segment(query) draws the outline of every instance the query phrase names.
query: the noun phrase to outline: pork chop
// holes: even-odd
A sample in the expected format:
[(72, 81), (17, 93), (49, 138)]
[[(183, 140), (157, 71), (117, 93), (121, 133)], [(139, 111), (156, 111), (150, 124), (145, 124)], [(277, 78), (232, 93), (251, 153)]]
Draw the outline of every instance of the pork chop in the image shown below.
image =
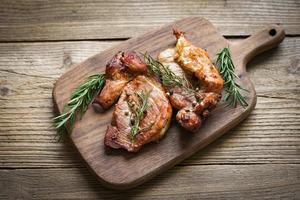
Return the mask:
[[(155, 78), (143, 76), (138, 76), (134, 79), (126, 84), (118, 101), (115, 108), (111, 125), (108, 126), (104, 141), (105, 145), (116, 149), (121, 148), (125, 149), (130, 152), (136, 152), (144, 145), (150, 142), (159, 140), (166, 132), (170, 124), (172, 113), (172, 108), (166, 95), (164, 89), (161, 85)], [(147, 99), (147, 103), (146, 108), (141, 116), (137, 116), (137, 110), (142, 107), (143, 103), (140, 98), (143, 94)], [(139, 118), (140, 122), (136, 122), (137, 118)]]

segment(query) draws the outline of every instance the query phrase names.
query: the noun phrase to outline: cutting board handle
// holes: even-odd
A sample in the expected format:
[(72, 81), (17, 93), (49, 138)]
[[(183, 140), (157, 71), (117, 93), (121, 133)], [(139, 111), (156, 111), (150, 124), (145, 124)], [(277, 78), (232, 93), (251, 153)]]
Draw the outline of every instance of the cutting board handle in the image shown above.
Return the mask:
[(245, 67), (248, 62), (254, 57), (259, 54), (276, 46), (284, 40), (285, 34), (284, 28), (280, 25), (279, 24), (275, 24), (269, 26), (245, 39), (237, 44), (233, 44), (232, 49), (232, 51), (238, 51), (240, 52), (235, 52), (235, 55), (237, 55), (243, 59), (238, 59), (243, 62), (241, 66)]

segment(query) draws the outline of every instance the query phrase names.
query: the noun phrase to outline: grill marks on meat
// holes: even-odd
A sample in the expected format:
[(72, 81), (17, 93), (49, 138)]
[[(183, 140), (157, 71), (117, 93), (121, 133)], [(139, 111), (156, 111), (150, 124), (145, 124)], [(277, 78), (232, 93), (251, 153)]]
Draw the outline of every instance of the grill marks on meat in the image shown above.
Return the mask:
[(143, 62), (141, 60), (138, 55), (134, 52), (129, 52), (125, 53), (123, 52), (119, 52), (107, 63), (105, 72), (106, 76), (106, 82), (104, 87), (99, 95), (95, 99), (93, 103), (100, 105), (103, 109), (107, 109), (113, 105), (117, 100), (126, 84), (139, 74), (143, 74), (147, 73), (147, 65)]
[[(130, 82), (125, 86), (119, 99), (116, 105), (114, 110), (112, 123), (108, 127), (105, 137), (105, 145), (109, 146), (113, 148), (123, 148), (130, 152), (135, 152), (139, 150), (142, 146), (150, 142), (159, 140), (165, 133), (169, 126), (171, 119), (172, 113), (172, 109), (164, 90), (159, 82), (152, 78), (144, 76), (138, 76)], [(149, 96), (148, 103), (149, 107), (142, 120), (141, 119), (140, 127), (141, 129), (146, 128), (144, 132), (139, 133), (133, 140), (131, 134), (131, 123), (132, 111), (128, 103), (132, 98), (136, 98), (135, 94), (141, 92), (149, 92)], [(149, 130), (146, 129), (150, 126)]]

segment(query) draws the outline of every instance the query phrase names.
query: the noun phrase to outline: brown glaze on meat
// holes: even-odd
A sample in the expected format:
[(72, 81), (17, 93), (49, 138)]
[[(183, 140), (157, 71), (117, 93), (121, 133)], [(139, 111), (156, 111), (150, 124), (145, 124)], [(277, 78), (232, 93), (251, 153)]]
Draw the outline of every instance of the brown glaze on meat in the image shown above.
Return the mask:
[(201, 117), (191, 110), (190, 110), (187, 108), (179, 110), (176, 116), (176, 119), (181, 126), (187, 130), (191, 132), (196, 132), (201, 127), (202, 123)]
[[(173, 107), (179, 110), (176, 116), (176, 118), (179, 124), (186, 129), (192, 132), (196, 132), (200, 127), (202, 123), (201, 116), (193, 112), (194, 105), (195, 107), (198, 101), (195, 94), (187, 91), (181, 87), (176, 86), (172, 87), (166, 87), (169, 94), (169, 99)], [(175, 62), (176, 48), (171, 48), (165, 50), (158, 55), (158, 60), (164, 65), (169, 67), (169, 69), (173, 71), (176, 75), (184, 78), (187, 80), (191, 79), (188, 74), (186, 74), (182, 68)]]
[(124, 53), (123, 54), (123, 58), (122, 56), (121, 60), (123, 64), (126, 68), (127, 71), (133, 75), (139, 74), (143, 74), (147, 73), (147, 66), (140, 58), (137, 54), (138, 53), (132, 52), (126, 52)]
[[(167, 49), (158, 55), (158, 60), (170, 69), (177, 75), (190, 81), (194, 88), (198, 88), (197, 92), (190, 92), (183, 88), (178, 86), (165, 88), (169, 91), (169, 98), (173, 107), (179, 110), (176, 116), (176, 119), (180, 125), (188, 131), (195, 132), (201, 127), (203, 119), (209, 116), (209, 112), (216, 106), (220, 99), (224, 81), (212, 64), (208, 57), (207, 53), (203, 50), (190, 44), (190, 42), (182, 39), (183, 35), (179, 35), (177, 44), (175, 49)], [(180, 60), (180, 55), (187, 53), (193, 57), (194, 61), (191, 61), (192, 58)], [(193, 80), (194, 75), (198, 78), (198, 82)], [(185, 49), (186, 46), (182, 47), (181, 43), (189, 46)], [(195, 67), (190, 65), (189, 63), (194, 63)], [(183, 34), (180, 32), (175, 32), (175, 34)], [(210, 70), (205, 70), (208, 65)], [(197, 51), (202, 52), (198, 55)], [(190, 49), (193, 52), (188, 52)], [(183, 54), (182, 51), (186, 51)], [(206, 66), (204, 67), (199, 67), (200, 66)], [(196, 67), (200, 68), (196, 69)]]
[(107, 109), (113, 105), (117, 100), (126, 84), (131, 80), (138, 74), (143, 74), (147, 73), (147, 66), (139, 57), (135, 52), (129, 52), (125, 53), (123, 52), (119, 52), (107, 63), (105, 72), (106, 74), (106, 82), (104, 87), (100, 94), (96, 97), (93, 103), (98, 104), (104, 109)]
[[(105, 145), (114, 148), (121, 148), (125, 149), (130, 152), (135, 152), (139, 150), (142, 146), (150, 142), (158, 140), (164, 135), (169, 126), (171, 120), (172, 110), (171, 106), (165, 93), (160, 83), (156, 81), (156, 79), (144, 76), (138, 76), (130, 82), (125, 86), (119, 99), (116, 105), (114, 110), (112, 123), (108, 127), (105, 137)], [(149, 106), (150, 106), (141, 121), (140, 128), (142, 129), (147, 127), (151, 127), (150, 129), (140, 133), (132, 140), (131, 133), (131, 122), (132, 112), (130, 107), (128, 103), (131, 99), (136, 97), (135, 93), (142, 92), (150, 92), (148, 102)]]
[(179, 123), (184, 127), (189, 130), (196, 130), (202, 125), (198, 121), (195, 115), (200, 116), (204, 118), (208, 117), (210, 111), (214, 108), (221, 98), (221, 94), (224, 85), (224, 81), (218, 71), (212, 63), (207, 52), (204, 50), (191, 44), (191, 42), (187, 40), (182, 32), (174, 30), (174, 34), (177, 39), (175, 61), (188, 73), (193, 75), (198, 78), (199, 82), (200, 82), (199, 86), (200, 90), (194, 95), (197, 101), (192, 107), (191, 110), (184, 109), (183, 111), (179, 111), (176, 118)]
[(217, 103), (221, 100), (221, 93), (223, 89), (224, 85), (224, 81), (220, 74), (211, 61), (207, 52), (207, 51), (195, 46), (189, 41), (187, 40), (182, 32), (174, 30), (174, 34), (177, 39), (176, 49), (177, 55), (176, 53), (175, 59), (181, 66), (187, 72), (192, 74), (197, 77), (200, 83), (202, 92), (197, 92), (196, 98), (199, 99), (199, 103), (192, 110), (199, 115), (206, 117), (209, 115), (209, 111), (215, 108)]
[(189, 41), (185, 38), (184, 34), (180, 31), (174, 30), (174, 34), (177, 39), (176, 49), (177, 53), (176, 60), (181, 66), (185, 70), (190, 73), (194, 74), (199, 80), (207, 92), (213, 92), (219, 94), (221, 94), (224, 85), (224, 81), (218, 71), (212, 63), (207, 52), (207, 51), (195, 46)]

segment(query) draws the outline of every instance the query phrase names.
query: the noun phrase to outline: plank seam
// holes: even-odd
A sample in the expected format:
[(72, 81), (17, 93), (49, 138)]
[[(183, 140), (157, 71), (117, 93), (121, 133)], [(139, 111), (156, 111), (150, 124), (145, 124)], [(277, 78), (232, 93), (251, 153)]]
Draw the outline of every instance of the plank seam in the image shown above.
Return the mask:
[[(125, 37), (123, 38), (100, 38), (82, 39), (75, 39), (57, 40), (0, 40), (0, 44), (11, 43), (31, 43), (56, 42), (81, 42), (96, 41), (100, 42), (111, 41), (122, 41), (130, 39), (130, 37)], [(250, 36), (251, 35), (222, 35), (227, 39), (244, 39)], [(285, 37), (289, 37), (293, 38), (296, 37), (300, 37), (300, 34), (286, 34)]]

